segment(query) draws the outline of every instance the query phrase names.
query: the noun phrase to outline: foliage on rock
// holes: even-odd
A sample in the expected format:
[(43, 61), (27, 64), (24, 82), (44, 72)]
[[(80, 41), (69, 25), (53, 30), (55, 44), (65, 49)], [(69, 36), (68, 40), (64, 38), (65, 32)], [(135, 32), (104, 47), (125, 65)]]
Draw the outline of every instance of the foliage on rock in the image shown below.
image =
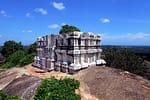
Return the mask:
[(52, 78), (44, 79), (41, 84), (41, 86), (37, 88), (35, 98), (34, 96), (34, 100), (80, 100), (80, 95), (79, 95), (75, 93), (75, 89), (78, 89), (80, 85), (79, 81), (75, 80), (76, 79), (67, 78), (59, 80), (58, 80), (53, 77)]
[(17, 65), (19, 65), (19, 61), (24, 57), (25, 57), (25, 52), (21, 50), (19, 50), (17, 51), (8, 57), (7, 61), (3, 66), (4, 68), (8, 68), (13, 67)]
[(22, 66), (24, 66), (33, 62), (34, 59), (33, 59), (36, 54), (34, 53), (30, 54), (29, 54), (25, 56), (19, 61), (19, 65)]
[(80, 29), (74, 26), (68, 25), (64, 25), (63, 27), (62, 25), (62, 29), (58, 32), (61, 34), (70, 32), (79, 31), (80, 31)]
[(0, 90), (0, 100), (20, 100), (18, 96), (8, 96), (4, 91)]

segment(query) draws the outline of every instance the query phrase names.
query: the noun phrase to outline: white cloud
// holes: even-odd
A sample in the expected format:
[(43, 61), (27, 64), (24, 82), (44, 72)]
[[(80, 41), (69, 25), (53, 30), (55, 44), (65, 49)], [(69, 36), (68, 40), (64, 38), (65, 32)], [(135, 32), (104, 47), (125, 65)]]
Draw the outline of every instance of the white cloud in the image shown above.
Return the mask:
[(67, 24), (63, 22), (62, 24), (61, 22), (61, 26), (63, 26)]
[(26, 13), (26, 17), (29, 17), (27, 18), (31, 17), (31, 14), (30, 13)]
[(31, 33), (33, 31), (31, 30), (27, 30), (28, 33)]
[(53, 2), (53, 7), (59, 10), (62, 10), (66, 8), (63, 3), (60, 2), (60, 3)]
[(48, 13), (46, 9), (42, 8), (35, 8), (34, 11), (38, 13), (42, 13), (40, 14), (45, 15)]
[(99, 20), (103, 23), (110, 23), (110, 19), (106, 18), (102, 18)]
[(123, 39), (132, 40), (143, 39), (150, 38), (150, 34), (145, 33), (141, 32), (137, 32), (139, 33), (129, 33), (121, 35), (111, 35), (105, 34), (107, 33), (102, 34), (103, 38), (108, 39)]
[(48, 25), (48, 29), (49, 28), (55, 29), (59, 27), (59, 25), (57, 24), (51, 24), (53, 25)]
[(3, 10), (1, 10), (0, 13), (1, 16), (7, 16), (6, 12)]
[(141, 32), (137, 32), (139, 33), (132, 33), (122, 34), (122, 35), (120, 34), (118, 35), (119, 34), (115, 35), (110, 34), (112, 35), (105, 33), (101, 34), (102, 36), (102, 42), (106, 42), (106, 44), (113, 44), (118, 45), (122, 44), (129, 45), (141, 45), (146, 44), (144, 45), (149, 44), (150, 44), (149, 39), (150, 41), (150, 34)]
[(22, 33), (30, 33), (34, 31), (31, 30), (22, 30)]

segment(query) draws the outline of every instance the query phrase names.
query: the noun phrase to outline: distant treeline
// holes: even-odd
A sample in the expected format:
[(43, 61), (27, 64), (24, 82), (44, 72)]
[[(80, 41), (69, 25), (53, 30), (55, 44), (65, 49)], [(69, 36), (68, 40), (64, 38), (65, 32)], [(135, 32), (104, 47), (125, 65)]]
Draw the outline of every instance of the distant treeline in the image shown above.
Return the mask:
[(150, 61), (150, 46), (121, 46), (107, 45), (103, 45), (101, 46), (103, 50), (104, 51), (108, 49), (113, 48), (113, 47), (122, 49), (123, 47), (123, 49), (126, 48), (130, 50), (136, 54), (136, 55), (141, 57), (145, 60), (146, 60)]
[[(139, 75), (145, 78), (150, 80), (150, 64), (148, 64), (148, 61), (143, 61), (147, 59), (146, 58), (136, 55), (134, 51), (133, 53), (133, 50), (129, 48), (115, 47), (108, 48), (110, 47), (106, 48), (103, 50), (104, 58), (107, 63), (105, 64), (109, 67), (111, 67), (120, 69), (131, 72), (132, 73)], [(143, 53), (138, 53), (141, 54)], [(146, 56), (148, 56), (147, 54)]]

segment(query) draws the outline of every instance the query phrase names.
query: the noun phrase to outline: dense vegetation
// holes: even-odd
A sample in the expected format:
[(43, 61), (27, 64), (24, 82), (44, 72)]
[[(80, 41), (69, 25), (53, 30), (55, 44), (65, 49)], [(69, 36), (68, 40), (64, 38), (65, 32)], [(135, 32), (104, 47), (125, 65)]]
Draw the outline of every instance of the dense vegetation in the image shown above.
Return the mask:
[(14, 41), (6, 41), (4, 44), (4, 45), (1, 50), (1, 52), (4, 57), (8, 57), (15, 52), (19, 50), (23, 50), (23, 46), (20, 41), (19, 43), (18, 43)]
[(127, 49), (111, 48), (106, 50), (105, 51), (105, 59), (107, 63), (108, 66), (121, 69), (128, 71), (132, 73), (140, 75), (148, 79), (150, 79), (150, 75), (149, 71), (150, 69), (146, 66), (143, 64), (143, 59), (137, 56), (131, 51)]
[(34, 100), (80, 100), (80, 95), (76, 94), (75, 93), (75, 89), (78, 89), (80, 84), (79, 81), (75, 80), (76, 79), (67, 78), (58, 80), (53, 77), (52, 78), (44, 79), (43, 80), (41, 84), (42, 85), (38, 87), (36, 91), (36, 96), (35, 94)]
[(61, 34), (70, 32), (79, 31), (80, 31), (80, 29), (74, 26), (69, 25), (65, 25), (63, 26), (62, 27), (62, 28), (59, 33)]
[(0, 56), (4, 56), (6, 60), (5, 64), (1, 65), (3, 68), (8, 68), (16, 66), (23, 66), (33, 62), (33, 59), (36, 53), (36, 43), (34, 43), (29, 46), (27, 47), (29, 48), (24, 49), (26, 48), (22, 48), (24, 47), (21, 43), (21, 42), (18, 43), (14, 41), (6, 41), (2, 47), (1, 49), (1, 53), (2, 55)]
[(102, 48), (105, 52), (105, 50), (110, 49), (114, 47), (120, 49), (125, 48), (123, 49), (128, 49), (135, 53), (135, 55), (140, 56), (142, 59), (150, 61), (150, 46), (121, 46), (107, 45), (102, 45)]
[(8, 96), (4, 91), (0, 90), (0, 100), (20, 100), (18, 96)]

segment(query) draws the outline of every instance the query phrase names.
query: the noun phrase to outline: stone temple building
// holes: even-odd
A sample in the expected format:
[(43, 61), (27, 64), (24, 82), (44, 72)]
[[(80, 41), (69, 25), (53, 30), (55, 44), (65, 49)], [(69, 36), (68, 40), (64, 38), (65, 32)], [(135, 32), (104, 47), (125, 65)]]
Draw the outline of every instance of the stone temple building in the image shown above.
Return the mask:
[(69, 73), (74, 73), (79, 70), (82, 69), (86, 68), (90, 66), (103, 65), (107, 64), (106, 63), (101, 57), (102, 50), (100, 46), (101, 39), (100, 35), (94, 35), (93, 33), (89, 32), (68, 32), (70, 33), (65, 33), (57, 35), (55, 34), (48, 35), (41, 37), (37, 38), (37, 46), (38, 44), (37, 51), (37, 55), (34, 60), (33, 65), (40, 68), (45, 70), (48, 71), (54, 70)]

